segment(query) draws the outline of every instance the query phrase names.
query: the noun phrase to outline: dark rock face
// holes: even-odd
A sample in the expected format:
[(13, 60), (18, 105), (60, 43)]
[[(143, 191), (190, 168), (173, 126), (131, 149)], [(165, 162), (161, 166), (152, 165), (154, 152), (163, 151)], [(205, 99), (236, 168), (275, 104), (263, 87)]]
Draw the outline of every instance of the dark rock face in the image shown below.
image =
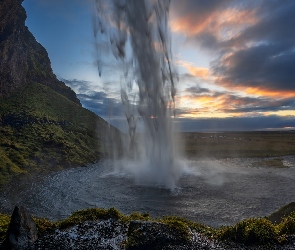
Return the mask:
[(7, 233), (6, 239), (4, 243), (5, 249), (18, 249), (16, 250), (28, 249), (32, 248), (34, 243), (38, 238), (36, 225), (31, 216), (24, 207), (20, 207), (20, 208), (16, 206), (13, 212), (10, 223)]
[(8, 96), (28, 82), (35, 82), (43, 84), (49, 87), (68, 98), (70, 100), (80, 105), (81, 105), (79, 100), (74, 92), (62, 82), (57, 79), (52, 70), (51, 63), (46, 50), (42, 45), (38, 43), (32, 34), (25, 25), (26, 15), (25, 9), (21, 5), (24, 0), (0, 0), (0, 77), (0, 98), (3, 97)]

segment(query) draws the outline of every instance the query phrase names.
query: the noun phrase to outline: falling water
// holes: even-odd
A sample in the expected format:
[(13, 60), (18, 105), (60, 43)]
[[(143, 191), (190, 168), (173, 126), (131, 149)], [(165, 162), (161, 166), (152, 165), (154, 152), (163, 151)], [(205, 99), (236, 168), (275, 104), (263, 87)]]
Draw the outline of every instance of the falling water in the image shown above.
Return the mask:
[[(94, 35), (97, 43), (97, 64), (100, 76), (104, 64), (103, 60), (107, 50), (120, 62), (124, 69), (122, 74), (124, 83), (120, 82), (122, 102), (129, 127), (129, 136), (128, 155), (134, 158), (140, 158), (140, 163), (133, 172), (139, 183), (164, 185), (169, 188), (174, 188), (182, 173), (182, 165), (179, 159), (179, 149), (173, 135), (173, 119), (175, 107), (175, 96), (176, 92), (175, 85), (177, 78), (172, 65), (171, 47), (168, 24), (170, 0), (116, 0), (110, 1), (96, 0), (95, 6), (97, 10), (93, 17)], [(136, 130), (139, 119), (143, 122), (144, 128), (143, 139), (139, 141), (136, 135)], [(135, 113), (133, 108), (135, 104), (137, 108)], [(134, 90), (136, 94), (134, 99)]]

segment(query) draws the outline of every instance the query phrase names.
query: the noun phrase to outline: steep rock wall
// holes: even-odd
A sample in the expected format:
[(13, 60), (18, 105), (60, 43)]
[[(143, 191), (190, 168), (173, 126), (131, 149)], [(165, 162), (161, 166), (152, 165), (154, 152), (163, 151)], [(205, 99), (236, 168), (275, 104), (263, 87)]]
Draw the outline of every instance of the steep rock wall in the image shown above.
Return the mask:
[(68, 87), (62, 82), (57, 79), (52, 70), (51, 63), (46, 50), (42, 45), (37, 42), (35, 38), (25, 25), (25, 21), (27, 16), (25, 10), (22, 6), (23, 0), (0, 0), (0, 98), (10, 95), (22, 86), (30, 82), (36, 82), (47, 86), (66, 97), (70, 100), (80, 105), (80, 102), (75, 93), (75, 92)]

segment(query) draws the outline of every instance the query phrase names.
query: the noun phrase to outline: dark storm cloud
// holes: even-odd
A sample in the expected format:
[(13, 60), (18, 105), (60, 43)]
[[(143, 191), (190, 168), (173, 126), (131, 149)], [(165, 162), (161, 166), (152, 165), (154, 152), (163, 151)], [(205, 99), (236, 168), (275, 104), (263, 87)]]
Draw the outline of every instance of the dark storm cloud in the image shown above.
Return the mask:
[(122, 107), (121, 101), (114, 98), (110, 98), (106, 92), (102, 88), (102, 91), (97, 91), (93, 90), (93, 87), (90, 82), (82, 80), (73, 79), (73, 80), (64, 79), (60, 79), (68, 86), (72, 88), (76, 93), (83, 107), (92, 111), (98, 115), (104, 118), (111, 116), (122, 116)]
[[(275, 4), (270, 1), (271, 8), (267, 8), (268, 1), (264, 1), (264, 8), (260, 7), (262, 18), (257, 24), (248, 28), (240, 35), (228, 41), (227, 44), (229, 50), (234, 47), (242, 47), (229, 56), (223, 57), (217, 64), (214, 72), (222, 76), (221, 82), (253, 87), (262, 87), (273, 90), (286, 90), (295, 91), (295, 33), (294, 29), (295, 23), (295, 1), (277, 1)], [(254, 45), (246, 47), (246, 43), (252, 43)], [(225, 67), (224, 65), (230, 65)]]
[[(250, 87), (262, 87), (266, 89), (277, 90), (288, 90), (295, 91), (295, 51), (284, 51), (280, 49), (274, 44), (265, 44), (238, 51), (229, 57), (218, 62), (214, 69), (215, 73), (221, 76), (220, 81), (226, 85)], [(222, 66), (228, 62), (230, 66)]]
[(187, 88), (184, 90), (192, 95), (196, 95), (203, 94), (201, 95), (208, 94), (214, 94), (219, 92), (215, 92), (207, 88), (205, 88), (198, 86), (194, 86)]
[(294, 110), (295, 108), (295, 103), (293, 99), (289, 99), (275, 100), (268, 98), (263, 99), (243, 97), (229, 96), (228, 100), (227, 98), (227, 103), (223, 106), (227, 107), (231, 107), (231, 103), (235, 102), (240, 104), (231, 108), (225, 108), (224, 107), (223, 112), (228, 113), (233, 113), (264, 112), (271, 112), (283, 110)]
[(196, 19), (199, 23), (200, 22), (206, 18), (206, 16), (210, 15), (211, 13), (227, 7), (234, 1), (232, 0), (212, 0), (208, 1), (204, 0), (183, 0), (181, 1), (177, 0), (173, 0), (172, 3), (172, 15), (184, 16), (189, 15), (194, 15)]
[[(171, 13), (172, 18), (178, 18), (183, 19), (187, 26), (189, 22), (192, 26), (191, 28), (192, 30), (198, 27), (203, 26), (207, 19), (212, 18), (213, 14), (221, 10), (228, 8), (234, 0), (213, 0), (209, 1), (199, 0), (185, 0), (181, 1), (175, 0), (172, 3), (172, 9)], [(201, 29), (197, 34), (195, 33), (186, 34), (188, 43), (195, 42), (200, 45), (204, 48), (209, 49), (213, 49), (217, 47), (218, 41), (215, 35), (210, 32), (210, 31), (200, 28)], [(211, 25), (214, 26), (215, 24)]]
[[(216, 82), (229, 88), (234, 87), (242, 88), (253, 87), (271, 91), (295, 91), (295, 41), (295, 1), (291, 0), (277, 1), (262, 0), (260, 1), (202, 1), (186, 0), (184, 1), (174, 1), (172, 6), (174, 9), (174, 18), (183, 26), (177, 26), (177, 21), (174, 25), (177, 31), (185, 33), (188, 41), (208, 50), (217, 55), (217, 59), (211, 63), (213, 74), (219, 78)], [(223, 37), (219, 35), (224, 30), (236, 30), (235, 34)], [(224, 21), (220, 21), (219, 17), (232, 12), (233, 16)], [(238, 20), (243, 16), (244, 20)], [(236, 13), (237, 17), (233, 15)]]
[(271, 44), (272, 40), (275, 44), (282, 45), (281, 50), (289, 50), (290, 48), (294, 48), (294, 44), (295, 34), (294, 30), (295, 18), (294, 12), (295, 8), (295, 3), (293, 0), (277, 1), (272, 1), (264, 0), (260, 6), (257, 6), (257, 14), (260, 19), (254, 26), (250, 26), (246, 29), (239, 35), (229, 40), (229, 45), (231, 41), (232, 42), (239, 43), (243, 43), (251, 41), (269, 41)]

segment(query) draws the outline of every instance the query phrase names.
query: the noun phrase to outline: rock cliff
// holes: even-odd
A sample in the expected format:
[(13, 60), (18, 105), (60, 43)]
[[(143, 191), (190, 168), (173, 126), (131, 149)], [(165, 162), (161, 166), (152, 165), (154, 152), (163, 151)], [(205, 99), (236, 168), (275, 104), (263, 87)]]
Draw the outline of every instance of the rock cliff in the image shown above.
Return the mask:
[(62, 82), (57, 79), (52, 70), (51, 63), (46, 50), (42, 45), (38, 43), (32, 34), (25, 25), (26, 16), (26, 12), (22, 5), (23, 0), (0, 0), (0, 77), (0, 97), (7, 97), (26, 84), (32, 82), (40, 83), (47, 86), (66, 97), (70, 100), (80, 105), (81, 105), (79, 100), (74, 92)]
[[(46, 173), (68, 167), (81, 166), (95, 161), (103, 157), (109, 156), (114, 146), (119, 153), (121, 147), (120, 132), (92, 112), (82, 107), (74, 91), (57, 79), (52, 70), (47, 52), (43, 46), (39, 44), (25, 25), (26, 13), (22, 5), (22, 0), (0, 0), (0, 189), (15, 177), (22, 178), (26, 174)], [(116, 138), (116, 143), (111, 142)]]

